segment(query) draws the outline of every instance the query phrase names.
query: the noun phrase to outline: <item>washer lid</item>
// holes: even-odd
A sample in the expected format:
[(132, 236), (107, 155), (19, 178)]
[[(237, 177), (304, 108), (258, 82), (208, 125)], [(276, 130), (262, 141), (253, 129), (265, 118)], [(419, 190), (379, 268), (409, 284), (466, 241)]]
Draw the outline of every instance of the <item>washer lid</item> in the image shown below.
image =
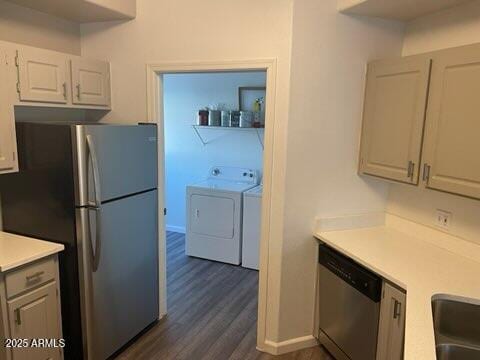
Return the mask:
[(191, 187), (206, 189), (219, 190), (237, 192), (243, 192), (251, 188), (256, 185), (254, 184), (242, 182), (235, 182), (231, 181), (219, 180), (207, 179), (207, 180), (191, 185)]

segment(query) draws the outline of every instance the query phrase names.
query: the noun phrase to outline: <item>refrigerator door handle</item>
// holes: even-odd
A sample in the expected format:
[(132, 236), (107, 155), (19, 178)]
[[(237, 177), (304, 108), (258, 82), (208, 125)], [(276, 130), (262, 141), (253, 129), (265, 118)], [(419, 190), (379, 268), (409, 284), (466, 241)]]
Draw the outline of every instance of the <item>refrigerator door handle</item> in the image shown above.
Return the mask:
[[(93, 261), (92, 268), (93, 272), (96, 272), (98, 268), (101, 254), (101, 211), (102, 213), (101, 204), (101, 199), (100, 180), (98, 162), (94, 145), (93, 140), (91, 135), (87, 135), (86, 140), (88, 149), (88, 153), (90, 157), (92, 166), (94, 191), (94, 195), (95, 201), (91, 203), (89, 202), (88, 211), (95, 211), (96, 224), (95, 229), (95, 247), (92, 243), (92, 251)], [(94, 238), (90, 235), (90, 242)]]
[(90, 157), (92, 166), (93, 173), (94, 195), (95, 199), (95, 203), (89, 203), (90, 206), (97, 207), (101, 207), (101, 194), (100, 181), (98, 161), (94, 144), (93, 139), (91, 135), (87, 135), (86, 140), (88, 149), (88, 153)]

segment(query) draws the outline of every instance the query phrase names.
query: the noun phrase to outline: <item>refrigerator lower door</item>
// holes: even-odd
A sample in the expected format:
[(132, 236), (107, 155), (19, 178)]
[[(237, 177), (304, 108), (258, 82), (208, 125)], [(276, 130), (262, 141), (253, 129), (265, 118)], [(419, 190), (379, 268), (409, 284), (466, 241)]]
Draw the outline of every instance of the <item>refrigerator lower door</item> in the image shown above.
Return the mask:
[(99, 209), (80, 209), (88, 214), (84, 216), (85, 231), (80, 266), (83, 270), (84, 306), (84, 324), (89, 360), (104, 360), (113, 354), (149, 325), (158, 319), (159, 311), (158, 254), (158, 232), (157, 191), (155, 190), (103, 204)]
[[(77, 163), (76, 206), (86, 206), (96, 201), (95, 195), (99, 196), (101, 202), (109, 201), (140, 192), (157, 188), (157, 128), (153, 125), (76, 125), (74, 129), (75, 158)], [(96, 167), (98, 183), (94, 183), (92, 166)]]

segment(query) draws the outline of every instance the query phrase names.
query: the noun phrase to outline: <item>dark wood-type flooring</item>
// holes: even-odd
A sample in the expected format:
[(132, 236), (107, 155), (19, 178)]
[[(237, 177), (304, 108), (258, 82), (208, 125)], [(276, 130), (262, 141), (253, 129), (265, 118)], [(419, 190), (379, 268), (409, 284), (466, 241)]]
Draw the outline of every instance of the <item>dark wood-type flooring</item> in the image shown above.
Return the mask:
[(167, 247), (168, 315), (147, 331), (116, 358), (123, 360), (157, 359), (214, 360), (267, 360), (271, 359), (292, 360), (332, 360), (321, 347), (316, 347), (279, 356), (274, 356), (256, 351), (256, 336), (258, 272), (240, 267), (201, 259), (186, 257), (185, 252), (185, 238), (183, 234), (168, 232), (167, 237)]

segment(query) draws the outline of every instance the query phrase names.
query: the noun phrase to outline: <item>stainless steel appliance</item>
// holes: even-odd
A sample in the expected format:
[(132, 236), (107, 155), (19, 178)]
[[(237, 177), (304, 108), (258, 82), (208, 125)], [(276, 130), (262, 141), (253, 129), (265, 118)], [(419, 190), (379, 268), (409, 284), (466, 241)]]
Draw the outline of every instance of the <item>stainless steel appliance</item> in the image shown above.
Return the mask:
[(375, 360), (380, 309), (382, 279), (368, 270), (322, 243), (319, 250), (318, 280), (319, 338), (320, 343), (326, 347), (329, 352), (339, 360)]
[(17, 135), (20, 172), (0, 177), (0, 190), (2, 197), (4, 230), (65, 244), (65, 250), (60, 256), (60, 267), (63, 329), (66, 342), (65, 359), (106, 359), (158, 318), (158, 228), (157, 191), (157, 131), (155, 125), (101, 125), (61, 123), (17, 123)]

